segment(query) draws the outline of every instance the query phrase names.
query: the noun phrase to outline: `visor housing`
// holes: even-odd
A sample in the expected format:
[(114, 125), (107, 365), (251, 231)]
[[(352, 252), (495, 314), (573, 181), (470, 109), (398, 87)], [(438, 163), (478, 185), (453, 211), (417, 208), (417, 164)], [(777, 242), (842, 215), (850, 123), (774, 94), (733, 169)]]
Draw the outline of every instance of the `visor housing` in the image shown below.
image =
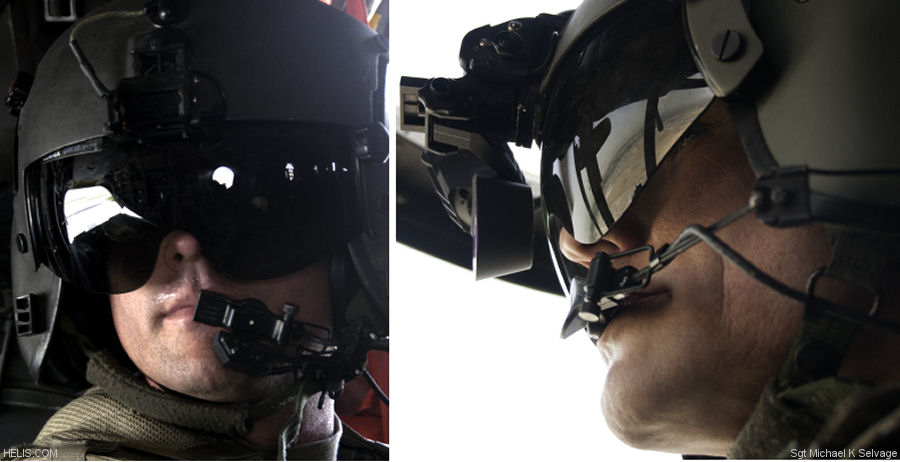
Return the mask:
[(145, 143), (103, 137), (64, 148), (31, 165), (25, 174), (30, 217), (48, 251), (39, 257), (66, 281), (98, 293), (121, 293), (137, 289), (149, 279), (155, 265), (161, 241), (170, 231), (184, 230), (198, 238), (204, 256), (224, 275), (239, 280), (270, 279), (295, 272), (340, 248), (361, 232), (360, 206), (355, 187), (359, 180), (354, 129), (324, 124), (268, 123), (229, 123), (221, 136), (195, 140), (175, 140)]

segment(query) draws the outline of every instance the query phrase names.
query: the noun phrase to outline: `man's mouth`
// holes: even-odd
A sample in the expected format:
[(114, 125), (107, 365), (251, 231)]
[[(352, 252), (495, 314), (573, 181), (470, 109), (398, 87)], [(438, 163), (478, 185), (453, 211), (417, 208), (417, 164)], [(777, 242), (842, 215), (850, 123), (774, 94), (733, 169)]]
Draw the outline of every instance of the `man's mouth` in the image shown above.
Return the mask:
[(611, 303), (603, 303), (608, 308), (604, 308), (605, 323), (588, 324), (588, 334), (594, 344), (597, 345), (611, 323), (624, 312), (639, 308), (642, 310), (650, 308), (657, 308), (662, 306), (670, 300), (671, 296), (670, 292), (662, 288), (652, 290), (635, 292), (627, 294)]
[(192, 318), (193, 314), (194, 305), (182, 305), (167, 311), (163, 316), (167, 319), (171, 319)]

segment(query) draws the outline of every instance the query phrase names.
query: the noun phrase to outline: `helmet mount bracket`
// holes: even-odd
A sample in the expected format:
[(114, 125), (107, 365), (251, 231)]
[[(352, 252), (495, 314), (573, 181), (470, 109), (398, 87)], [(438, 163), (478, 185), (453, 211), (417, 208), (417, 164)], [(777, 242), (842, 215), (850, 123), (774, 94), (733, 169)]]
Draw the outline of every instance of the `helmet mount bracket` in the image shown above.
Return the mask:
[[(109, 98), (109, 127), (113, 132), (141, 139), (174, 136), (186, 138), (195, 133), (207, 133), (225, 118), (226, 100), (223, 88), (213, 76), (193, 69), (190, 42), (174, 25), (175, 20), (163, 22), (163, 26), (137, 38), (137, 45), (129, 55), (134, 76), (122, 79)], [(207, 104), (201, 83), (209, 81), (214, 87), (211, 93), (218, 100)], [(175, 13), (168, 13), (168, 18), (177, 17)]]
[[(523, 176), (506, 143), (513, 142), (520, 146), (530, 147), (538, 125), (539, 90), (542, 73), (550, 62), (559, 32), (568, 16), (543, 14), (537, 17), (512, 20), (496, 26), (485, 26), (469, 32), (463, 40), (459, 60), (467, 75), (457, 79), (436, 78), (431, 80), (403, 77), (401, 81), (401, 99), (403, 106), (401, 129), (426, 133), (426, 151), (421, 159), (427, 166), (432, 183), (452, 221), (465, 232), (473, 236), (476, 279), (500, 276), (528, 269), (532, 266), (534, 202)], [(501, 241), (510, 245), (497, 252), (489, 248)], [(504, 240), (511, 232), (517, 238)]]

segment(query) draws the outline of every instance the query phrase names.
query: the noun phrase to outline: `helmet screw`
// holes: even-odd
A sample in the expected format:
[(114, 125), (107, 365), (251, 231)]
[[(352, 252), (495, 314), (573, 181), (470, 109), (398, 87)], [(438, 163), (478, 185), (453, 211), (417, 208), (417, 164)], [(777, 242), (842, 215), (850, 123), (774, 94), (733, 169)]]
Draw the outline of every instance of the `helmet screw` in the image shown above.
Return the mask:
[(515, 32), (521, 29), (522, 25), (522, 23), (518, 21), (510, 21), (508, 24), (508, 30), (511, 32)]
[(735, 31), (726, 29), (718, 33), (713, 37), (711, 45), (711, 51), (714, 57), (718, 60), (724, 62), (730, 61), (736, 59), (740, 54), (742, 46), (742, 37)]
[(479, 46), (483, 48), (488, 48), (492, 46), (492, 43), (490, 39), (486, 38), (482, 38), (479, 42)]
[(781, 187), (776, 187), (771, 190), (770, 195), (770, 199), (772, 203), (778, 205), (782, 205), (788, 202), (789, 196), (789, 192), (785, 188)]
[(766, 198), (762, 191), (754, 190), (751, 194), (748, 203), (751, 209), (757, 209), (763, 207), (765, 203)]
[(597, 322), (601, 319), (601, 311), (599, 306), (592, 304), (587, 304), (587, 306), (582, 306), (578, 314), (579, 318), (586, 322), (592, 323)]
[(24, 254), (28, 252), (28, 246), (26, 237), (22, 233), (18, 233), (16, 237), (16, 247), (20, 253)]
[(188, 15), (189, 2), (181, 0), (153, 0), (145, 5), (145, 13), (154, 24), (158, 26), (164, 27), (177, 25), (186, 19)]

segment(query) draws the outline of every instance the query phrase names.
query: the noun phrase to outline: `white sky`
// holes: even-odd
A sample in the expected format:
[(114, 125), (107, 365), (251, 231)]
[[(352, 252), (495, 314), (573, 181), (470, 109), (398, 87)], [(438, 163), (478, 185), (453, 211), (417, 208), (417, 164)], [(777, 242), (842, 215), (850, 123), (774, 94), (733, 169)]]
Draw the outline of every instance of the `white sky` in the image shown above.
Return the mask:
[[(474, 274), (396, 243), (391, 249), (391, 460), (590, 460), (655, 459), (681, 460), (679, 455), (639, 451), (625, 446), (608, 431), (600, 410), (600, 398), (606, 369), (599, 354), (582, 333), (562, 342), (558, 336), (568, 307), (564, 299), (499, 281), (474, 282)], [(399, 75), (459, 77), (463, 74), (458, 62), (459, 41), (470, 29), (546, 12), (555, 13), (577, 6), (577, 0), (393, 0), (391, 6), (391, 64), (389, 68), (388, 103), (396, 109)]]

